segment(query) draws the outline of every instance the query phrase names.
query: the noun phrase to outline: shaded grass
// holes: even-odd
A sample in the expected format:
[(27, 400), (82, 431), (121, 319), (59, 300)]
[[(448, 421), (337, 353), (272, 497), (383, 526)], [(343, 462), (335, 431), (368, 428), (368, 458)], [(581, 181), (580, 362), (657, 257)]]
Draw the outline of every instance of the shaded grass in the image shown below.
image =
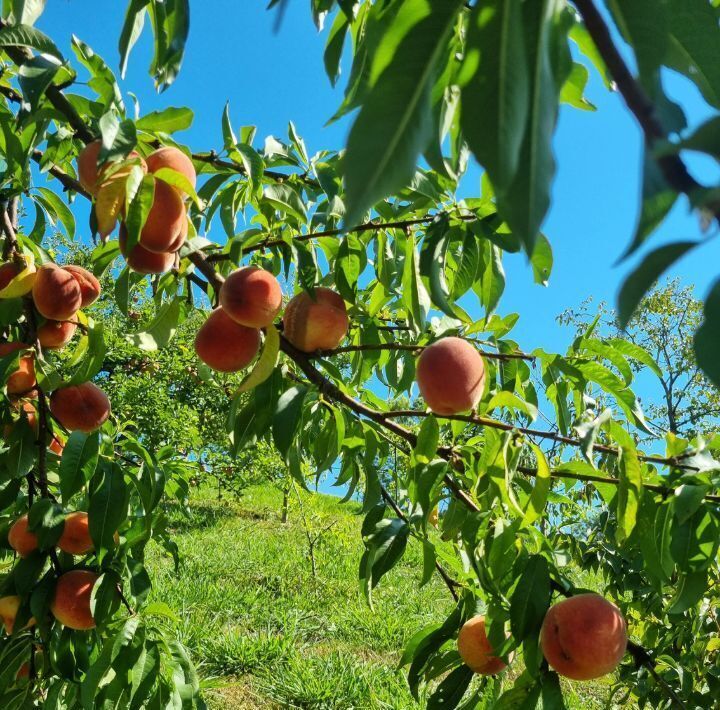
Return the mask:
[[(311, 529), (318, 531), (328, 528), (316, 546), (317, 578), (312, 577), (305, 532), (296, 500), (292, 500), (289, 523), (280, 524), (281, 493), (270, 487), (253, 487), (240, 499), (217, 500), (214, 490), (195, 491), (188, 517), (179, 510), (167, 510), (170, 523), (182, 560), (179, 574), (158, 547), (153, 547), (147, 560), (155, 581), (154, 598), (167, 602), (179, 615), (176, 633), (189, 648), (207, 688), (206, 699), (210, 708), (310, 708), (318, 710), (341, 708), (424, 708), (423, 697), (418, 704), (410, 695), (403, 672), (396, 667), (404, 644), (419, 628), (445, 618), (452, 608), (452, 600), (438, 578), (418, 589), (422, 565), (422, 551), (412, 543), (398, 567), (389, 573), (375, 593), (375, 610), (370, 610), (359, 590), (357, 568), (362, 551), (360, 507), (354, 503), (343, 504), (331, 496), (302, 494), (303, 504)], [(568, 708), (601, 708), (607, 693), (600, 684), (567, 686)]]

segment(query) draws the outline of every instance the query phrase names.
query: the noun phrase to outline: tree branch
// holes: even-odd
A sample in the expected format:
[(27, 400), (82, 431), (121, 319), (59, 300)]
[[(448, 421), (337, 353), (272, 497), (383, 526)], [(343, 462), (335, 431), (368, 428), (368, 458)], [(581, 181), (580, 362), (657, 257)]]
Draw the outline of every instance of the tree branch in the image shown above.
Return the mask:
[[(319, 350), (308, 355), (312, 358), (324, 358), (344, 353), (370, 351), (401, 351), (420, 352), (429, 346), (406, 343), (368, 343), (366, 344), (344, 346), (329, 350)], [(535, 356), (521, 352), (513, 353), (500, 353), (483, 351), (479, 351), (480, 355), (485, 358), (505, 361), (510, 360), (519, 359), (531, 361), (535, 361)]]

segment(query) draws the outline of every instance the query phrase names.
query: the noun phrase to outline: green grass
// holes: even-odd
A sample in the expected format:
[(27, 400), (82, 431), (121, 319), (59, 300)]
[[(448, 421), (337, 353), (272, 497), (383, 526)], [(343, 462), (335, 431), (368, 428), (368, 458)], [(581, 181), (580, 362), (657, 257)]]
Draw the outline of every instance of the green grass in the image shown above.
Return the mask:
[[(271, 487), (253, 487), (240, 499), (217, 500), (212, 490), (195, 491), (189, 518), (178, 511), (169, 511), (170, 523), (183, 560), (177, 575), (170, 559), (154, 546), (148, 560), (155, 583), (154, 598), (165, 601), (179, 616), (176, 632), (190, 650), (202, 677), (209, 708), (407, 709), (425, 707), (412, 698), (397, 662), (407, 639), (421, 627), (445, 618), (453, 602), (438, 579), (419, 590), (418, 585), (422, 564), (420, 548), (411, 544), (402, 562), (383, 580), (375, 595), (375, 610), (370, 610), (358, 587), (357, 568), (362, 551), (359, 506), (328, 496), (303, 494), (303, 506), (310, 530), (323, 532), (316, 548), (317, 577), (313, 578), (305, 530), (297, 500), (291, 500), (289, 523), (280, 523), (281, 494)], [(608, 691), (600, 684), (568, 687), (568, 708), (602, 708)]]

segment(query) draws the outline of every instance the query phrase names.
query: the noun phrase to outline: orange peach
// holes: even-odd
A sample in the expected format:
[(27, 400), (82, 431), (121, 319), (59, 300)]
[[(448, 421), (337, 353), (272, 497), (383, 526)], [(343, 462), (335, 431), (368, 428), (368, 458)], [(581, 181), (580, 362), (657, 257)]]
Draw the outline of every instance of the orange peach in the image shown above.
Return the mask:
[(185, 176), (194, 189), (196, 185), (196, 171), (190, 158), (180, 150), (174, 147), (164, 147), (157, 150), (148, 156), (146, 160), (148, 170), (152, 173), (156, 172), (162, 168), (169, 168)]
[(17, 552), (20, 557), (26, 557), (33, 552), (38, 549), (38, 539), (35, 533), (31, 532), (28, 527), (29, 523), (27, 513), (19, 518), (15, 522), (11, 527), (8, 534), (8, 541), (11, 547)]
[(83, 570), (72, 570), (59, 577), (50, 607), (51, 613), (60, 623), (69, 628), (77, 630), (88, 630), (96, 626), (91, 610), (91, 594), (98, 577), (94, 572)]
[(349, 324), (345, 303), (340, 295), (328, 288), (317, 287), (314, 299), (308, 292), (302, 292), (293, 297), (287, 305), (283, 319), (285, 336), (290, 343), (301, 351), (310, 353), (317, 350), (332, 349), (339, 345), (346, 335)]
[(64, 321), (46, 320), (37, 330), (38, 339), (42, 347), (48, 349), (61, 349), (70, 342), (77, 328), (77, 323), (73, 321)]
[(463, 661), (474, 673), (484, 675), (495, 675), (504, 670), (507, 666), (503, 660), (496, 656), (487, 636), (484, 616), (480, 615), (467, 621), (460, 630), (457, 641), (458, 651)]
[[(7, 383), (7, 392), (12, 395), (25, 393), (31, 390), (36, 384), (36, 379), (34, 365), (34, 356), (31, 354), (20, 356), (17, 369), (12, 372), (9, 377)], [(5, 357), (19, 350), (25, 350), (30, 347), (23, 343), (14, 342), (10, 343), (0, 343), (0, 357)]]
[(86, 382), (80, 385), (68, 386), (55, 390), (52, 394), (50, 400), (50, 409), (54, 417), (67, 429), (71, 431), (79, 430), (88, 433), (96, 430), (108, 419), (111, 409), (109, 400), (104, 391), (91, 382)]
[[(80, 152), (77, 159), (78, 173), (79, 180), (83, 187), (91, 194), (95, 194), (104, 178), (104, 176), (110, 166), (109, 164), (98, 165), (102, 144), (100, 140), (96, 140), (85, 146)], [(111, 179), (116, 177), (128, 177), (131, 168), (122, 168), (111, 175)], [(130, 159), (140, 159), (140, 164), (144, 171), (147, 172), (147, 166), (145, 162), (136, 151), (132, 151), (129, 156)]]
[(619, 609), (613, 604), (599, 595), (588, 593), (571, 597), (552, 606), (546, 614), (541, 630), (540, 641), (543, 654), (548, 663), (558, 674), (573, 680), (592, 680), (613, 672), (620, 662), (625, 652), (627, 644), (627, 631), (625, 619)]
[(173, 266), (175, 262), (175, 257), (174, 253), (167, 252), (159, 253), (152, 252), (146, 249), (141, 244), (137, 243), (128, 256), (127, 249), (127, 232), (124, 225), (120, 225), (119, 240), (120, 251), (126, 259), (129, 268), (134, 271), (141, 274), (160, 274), (168, 272)]
[(75, 555), (83, 555), (93, 550), (94, 546), (89, 531), (89, 518), (87, 513), (78, 511), (71, 513), (66, 516), (63, 532), (57, 544), (60, 549), (67, 553)]
[(421, 394), (430, 409), (438, 415), (452, 415), (471, 410), (477, 405), (483, 393), (485, 378), (485, 366), (482, 358), (472, 345), (463, 339), (455, 337), (446, 337), (425, 348), (417, 361), (416, 379)]
[(144, 226), (140, 234), (139, 243), (147, 250), (158, 253), (168, 252), (178, 239), (186, 225), (186, 212), (184, 203), (178, 192), (162, 181), (156, 179), (153, 203)]
[(82, 305), (82, 293), (80, 285), (72, 274), (52, 263), (44, 264), (38, 269), (32, 293), (36, 309), (44, 318), (59, 321), (70, 320)]
[(272, 323), (282, 307), (282, 293), (280, 285), (274, 275), (267, 271), (254, 266), (250, 266), (236, 271), (229, 275), (220, 289), (219, 298), (220, 305), (230, 318), (242, 325), (255, 328), (264, 328)]
[(91, 272), (84, 268), (76, 265), (67, 265), (62, 267), (76, 279), (80, 287), (81, 293), (81, 308), (85, 308), (93, 303), (99, 298), (101, 291), (101, 287), (99, 281)]
[[(21, 605), (21, 597), (14, 595), (11, 595), (0, 598), (0, 618), (4, 624), (6, 633), (10, 636), (13, 632), (16, 618)], [(27, 628), (35, 624), (35, 619), (31, 618), (24, 628)]]
[(195, 349), (199, 358), (211, 368), (220, 372), (234, 372), (245, 368), (256, 357), (260, 344), (260, 334), (258, 330), (238, 324), (227, 315), (221, 307), (212, 312), (206, 321), (198, 331), (195, 342)]

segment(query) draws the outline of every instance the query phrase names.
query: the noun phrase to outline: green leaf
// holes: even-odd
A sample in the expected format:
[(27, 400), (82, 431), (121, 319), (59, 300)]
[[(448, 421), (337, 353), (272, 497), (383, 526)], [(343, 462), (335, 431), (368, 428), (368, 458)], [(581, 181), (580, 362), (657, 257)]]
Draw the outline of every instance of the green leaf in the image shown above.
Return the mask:
[(716, 387), (720, 387), (720, 358), (718, 354), (720, 350), (720, 279), (713, 286), (704, 304), (704, 320), (694, 335), (694, 352), (698, 364), (708, 378), (714, 383)]
[(65, 524), (65, 514), (61, 506), (47, 498), (42, 498), (34, 503), (28, 514), (28, 529), (37, 535), (39, 549), (46, 550), (55, 546), (63, 532)]
[(439, 442), (440, 431), (438, 423), (434, 416), (430, 415), (424, 419), (418, 433), (417, 442), (413, 450), (414, 458), (421, 463), (429, 463), (436, 455)]
[(537, 472), (535, 478), (535, 482), (525, 512), (523, 519), (523, 525), (530, 525), (543, 516), (549, 493), (552, 486), (552, 479), (549, 466), (546, 458), (541, 448), (532, 442), (530, 445), (535, 455), (537, 463)]
[(12, 4), (14, 20), (14, 24), (27, 25), (33, 25), (45, 9), (46, 0), (13, 0)]
[(67, 236), (72, 240), (75, 235), (76, 225), (74, 215), (59, 195), (47, 188), (43, 187), (36, 188), (42, 197), (41, 204), (48, 209), (58, 219), (65, 229)]
[(627, 326), (645, 295), (664, 272), (675, 262), (696, 246), (699, 242), (689, 241), (671, 243), (658, 248), (644, 257), (643, 261), (626, 279), (621, 288), (618, 298), (618, 324), (623, 328)]
[[(83, 335), (80, 346), (76, 352), (82, 356), (77, 368), (67, 380), (67, 385), (76, 385), (87, 381), (94, 377), (102, 368), (107, 350), (104, 338), (104, 327), (102, 323), (98, 323), (88, 317), (87, 322), (87, 335)], [(69, 365), (75, 364), (75, 359)]]
[(130, 0), (127, 9), (120, 35), (118, 48), (120, 53), (120, 59), (121, 77), (125, 78), (126, 70), (130, 52), (137, 41), (143, 29), (146, 11), (146, 7), (152, 0)]
[(460, 0), (407, 0), (400, 4), (398, 12), (388, 23), (375, 53), (370, 74), (371, 88), (351, 129), (344, 161), (347, 211), (345, 221), (349, 225), (356, 224), (375, 203), (408, 183), (414, 175), (417, 159), (432, 136), (431, 91), (451, 30), (464, 3)]
[(39, 103), (48, 87), (62, 65), (56, 59), (41, 55), (37, 55), (25, 61), (18, 69), (18, 82), (23, 93), (24, 98), (30, 105), (32, 111), (37, 111)]
[(344, 299), (351, 303), (355, 302), (359, 278), (367, 263), (367, 256), (365, 247), (355, 233), (349, 233), (340, 243), (335, 260), (335, 282), (337, 290)]
[(89, 434), (79, 431), (73, 431), (65, 444), (60, 464), (59, 472), (60, 486), (63, 501), (66, 505), (72, 497), (81, 490), (85, 483), (89, 482), (96, 469), (99, 457), (99, 436), (97, 432)]
[(430, 301), (424, 285), (420, 277), (414, 235), (410, 234), (406, 240), (405, 256), (402, 280), (402, 301), (406, 307), (411, 324), (416, 332), (420, 332), (424, 327), (429, 309)]
[(618, 460), (619, 480), (617, 499), (617, 526), (616, 537), (619, 544), (623, 543), (631, 533), (636, 523), (638, 509), (643, 490), (642, 469), (636, 448), (632, 438), (620, 424), (610, 420), (609, 425), (612, 436), (622, 449)]
[(177, 189), (187, 195), (195, 204), (199, 209), (203, 209), (204, 207), (197, 194), (193, 185), (185, 175), (177, 171), (167, 167), (163, 167), (153, 173), (154, 177)]
[(553, 257), (552, 248), (549, 241), (545, 235), (540, 234), (536, 242), (530, 261), (532, 267), (535, 283), (545, 286), (547, 286), (552, 271), (553, 263)]
[(560, 92), (569, 74), (572, 64), (567, 43), (566, 9), (563, 0), (539, 0), (523, 4), (523, 23), (530, 67), (532, 68), (529, 113), (517, 174), (511, 185), (497, 196), (501, 214), (513, 232), (523, 243), (528, 254), (533, 253), (536, 240), (550, 203), (550, 192), (555, 171), (552, 143), (558, 112)]
[(180, 108), (174, 107), (169, 107), (162, 110), (152, 112), (144, 116), (136, 121), (136, 129), (153, 132), (172, 133), (190, 128), (194, 119), (194, 114), (191, 109), (184, 107)]
[(517, 641), (521, 641), (531, 635), (537, 636), (550, 603), (551, 596), (550, 575), (547, 561), (543, 556), (535, 554), (529, 557), (510, 600), (510, 623), (513, 636)]
[(677, 590), (668, 607), (667, 613), (672, 615), (677, 614), (681, 614), (697, 604), (707, 594), (708, 586), (708, 572), (703, 570), (680, 575), (676, 585)]
[(0, 47), (10, 47), (19, 46), (26, 47), (37, 50), (39, 53), (52, 55), (62, 62), (64, 61), (62, 54), (50, 38), (38, 30), (28, 25), (19, 24), (0, 29)]
[(135, 125), (131, 120), (119, 120), (114, 112), (108, 112), (101, 117), (99, 123), (102, 139), (102, 146), (99, 157), (100, 162), (108, 161), (112, 162), (127, 157), (137, 144), (137, 137)]
[(342, 13), (338, 13), (329, 32), (324, 53), (324, 64), (326, 73), (332, 85), (335, 86), (340, 74), (340, 63), (343, 47), (349, 26), (348, 18)]
[(288, 185), (279, 183), (270, 185), (265, 188), (264, 196), (267, 201), (280, 211), (295, 217), (303, 223), (307, 221), (307, 215), (305, 206), (296, 190)]
[(266, 328), (263, 349), (261, 354), (252, 370), (243, 380), (238, 388), (238, 393), (250, 391), (268, 379), (276, 366), (280, 349), (280, 338), (278, 330), (272, 324)]
[(154, 201), (155, 189), (155, 181), (152, 176), (142, 175), (134, 195), (128, 190), (127, 198), (132, 198), (127, 206), (127, 217), (125, 224), (126, 241), (125, 246), (125, 253), (129, 255), (138, 243)]
[(474, 677), (473, 671), (467, 666), (462, 664), (447, 675), (435, 690), (428, 700), (427, 707), (428, 710), (451, 710), (457, 707)]
[(475, 4), (468, 20), (467, 46), (460, 80), (463, 85), (461, 122), (463, 133), (471, 150), (481, 165), (486, 169), (497, 194), (504, 193), (512, 183), (517, 171), (529, 108), (529, 92), (530, 86), (523, 33), (523, 21), (520, 0), (491, 0)]
[(166, 302), (158, 310), (157, 315), (146, 331), (127, 335), (126, 340), (142, 350), (152, 352), (167, 346), (175, 335), (179, 324), (184, 317), (184, 311), (183, 302), (180, 297), (176, 297)]
[(273, 417), (272, 429), (273, 439), (278, 450), (283, 458), (287, 459), (290, 448), (292, 444), (301, 419), (303, 402), (307, 392), (306, 387), (296, 386), (285, 391), (278, 400)]
[(99, 487), (91, 494), (88, 511), (89, 519), (89, 532), (97, 553), (114, 548), (114, 535), (127, 517), (128, 497), (129, 491), (122, 471), (118, 465), (108, 465), (104, 471), (102, 481)]

